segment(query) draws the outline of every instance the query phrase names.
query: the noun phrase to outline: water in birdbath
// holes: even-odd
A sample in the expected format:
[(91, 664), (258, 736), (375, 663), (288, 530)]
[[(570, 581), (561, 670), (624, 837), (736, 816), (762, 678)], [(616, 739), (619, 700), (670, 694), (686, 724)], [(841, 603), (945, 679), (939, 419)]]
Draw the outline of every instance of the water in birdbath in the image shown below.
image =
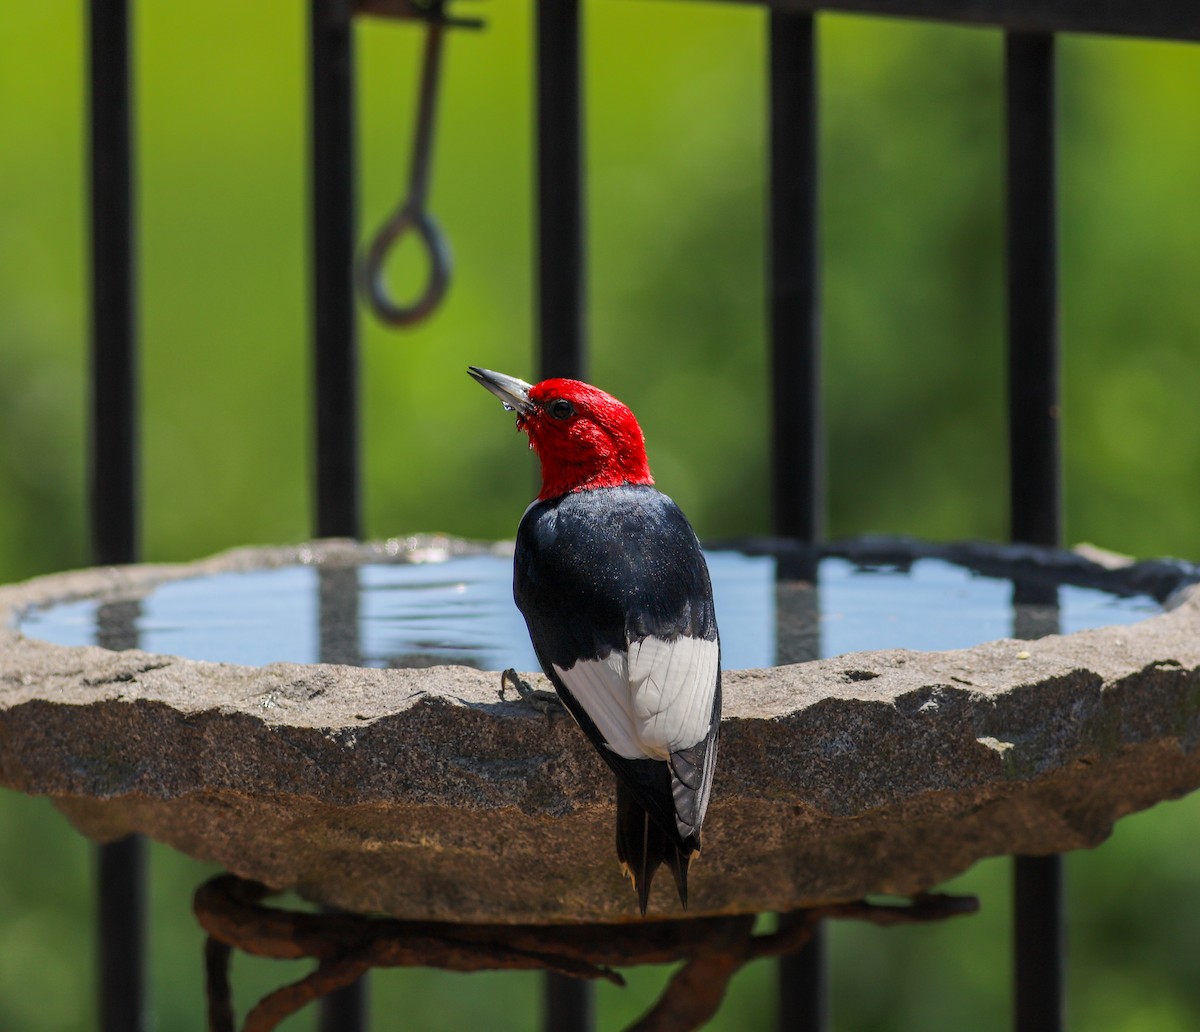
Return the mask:
[[(510, 557), (478, 553), (419, 562), (375, 562), (339, 567), (303, 565), (164, 581), (135, 601), (75, 600), (25, 612), (17, 625), (26, 636), (65, 645), (99, 644), (198, 659), (244, 664), (337, 662), (376, 667), (405, 667), (459, 664), (485, 669), (538, 669), (521, 617), (512, 600)], [(1139, 621), (1160, 609), (1149, 596), (1122, 597), (1090, 588), (1058, 585), (1056, 606), (1014, 607), (1012, 580), (982, 575), (940, 558), (921, 558), (898, 565), (863, 565), (836, 556), (819, 560), (815, 588), (777, 577), (777, 558), (725, 550), (708, 551), (726, 669), (762, 667), (854, 651), (898, 647), (925, 650), (961, 648), (1002, 637), (1029, 637)]]

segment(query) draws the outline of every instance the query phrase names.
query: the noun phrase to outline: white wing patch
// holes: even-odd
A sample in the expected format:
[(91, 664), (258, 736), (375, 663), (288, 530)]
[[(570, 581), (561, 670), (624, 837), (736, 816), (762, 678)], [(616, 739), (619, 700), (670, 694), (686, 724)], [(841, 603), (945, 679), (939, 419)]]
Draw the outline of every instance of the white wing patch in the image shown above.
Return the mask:
[(626, 759), (668, 759), (670, 752), (691, 747), (704, 739), (709, 730), (719, 662), (718, 642), (682, 636), (670, 642), (650, 636), (631, 644), (627, 653), (615, 650), (602, 660), (580, 660), (567, 669), (554, 665), (556, 673), (596, 725), (610, 749)]

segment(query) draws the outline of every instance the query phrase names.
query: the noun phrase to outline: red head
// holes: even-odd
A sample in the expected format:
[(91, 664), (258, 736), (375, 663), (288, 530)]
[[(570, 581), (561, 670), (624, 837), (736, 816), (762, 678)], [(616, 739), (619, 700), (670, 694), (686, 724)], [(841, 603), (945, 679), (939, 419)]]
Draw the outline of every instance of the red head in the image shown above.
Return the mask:
[(506, 407), (518, 411), (517, 428), (526, 433), (541, 462), (543, 484), (538, 499), (550, 499), (575, 491), (631, 484), (652, 484), (642, 432), (631, 410), (611, 395), (578, 380), (550, 379), (533, 386), (500, 374), (470, 366), (471, 375), (504, 402)]

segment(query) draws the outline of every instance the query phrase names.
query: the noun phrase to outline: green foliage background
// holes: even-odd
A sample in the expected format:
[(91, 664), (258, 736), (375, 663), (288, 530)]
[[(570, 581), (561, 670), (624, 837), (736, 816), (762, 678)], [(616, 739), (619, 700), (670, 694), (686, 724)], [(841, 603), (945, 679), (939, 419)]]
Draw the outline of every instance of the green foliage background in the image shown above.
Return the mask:
[[(1004, 431), (1001, 36), (995, 31), (843, 17), (821, 18), (824, 300), (831, 534), (890, 531), (936, 538), (1005, 536)], [(241, 543), (296, 541), (309, 535), (304, 5), (279, 1), (136, 4), (146, 558), (188, 559)], [(641, 415), (656, 474), (706, 536), (766, 531), (766, 380), (763, 329), (763, 12), (740, 5), (588, 1), (589, 313), (593, 377)], [(1200, 556), (1200, 452), (1196, 400), (1200, 393), (1200, 52), (1193, 46), (1064, 37), (1060, 51), (1064, 396), (1067, 535), (1138, 555)], [(510, 536), (531, 491), (530, 461), (500, 415), (462, 373), (469, 362), (532, 377), (530, 3), (486, 4), (487, 30), (450, 39), (439, 129), (434, 207), (455, 248), (457, 276), (445, 307), (425, 328), (399, 336), (363, 322), (367, 530), (376, 537), (427, 529), (490, 538)], [(83, 4), (0, 4), (0, 578), (6, 581), (86, 563), (83, 457), (86, 368)], [(1073, 1025), (1108, 1032), (1200, 1027), (1196, 798), (1127, 819), (1104, 848), (1069, 858)], [(837, 1029), (1000, 1029), (1008, 1026), (1007, 863), (987, 861), (952, 886), (985, 895), (983, 915), (933, 929), (833, 929), (833, 1014)], [(91, 1028), (90, 850), (41, 799), (0, 798), (0, 1027), (55, 1032)], [(419, 32), (412, 27), (366, 21), (359, 27), (363, 236), (394, 205), (406, 175)], [(531, 1028), (536, 1018), (536, 979), (400, 972), (374, 980), (378, 1028)], [(200, 1027), (200, 942), (187, 906), (205, 868), (157, 847), (153, 851), (153, 989), (159, 1030)], [(714, 1028), (769, 1028), (771, 969), (764, 965), (740, 976)], [(649, 1005), (664, 975), (638, 971), (628, 991), (600, 989), (600, 1027), (618, 1027)], [(244, 1003), (296, 969), (248, 962), (239, 971)], [(411, 282), (420, 265), (410, 254), (397, 264), (397, 282)]]

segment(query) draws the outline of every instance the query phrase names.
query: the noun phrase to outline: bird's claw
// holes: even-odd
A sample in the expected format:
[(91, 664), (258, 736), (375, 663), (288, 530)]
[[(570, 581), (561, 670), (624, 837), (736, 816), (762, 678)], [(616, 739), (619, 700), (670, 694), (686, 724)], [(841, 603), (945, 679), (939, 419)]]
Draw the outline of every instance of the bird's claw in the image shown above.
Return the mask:
[(508, 668), (501, 674), (501, 683), (498, 693), (501, 700), (505, 700), (507, 691), (510, 686), (521, 699), (546, 716), (561, 709), (561, 701), (555, 692), (536, 689), (512, 668)]

